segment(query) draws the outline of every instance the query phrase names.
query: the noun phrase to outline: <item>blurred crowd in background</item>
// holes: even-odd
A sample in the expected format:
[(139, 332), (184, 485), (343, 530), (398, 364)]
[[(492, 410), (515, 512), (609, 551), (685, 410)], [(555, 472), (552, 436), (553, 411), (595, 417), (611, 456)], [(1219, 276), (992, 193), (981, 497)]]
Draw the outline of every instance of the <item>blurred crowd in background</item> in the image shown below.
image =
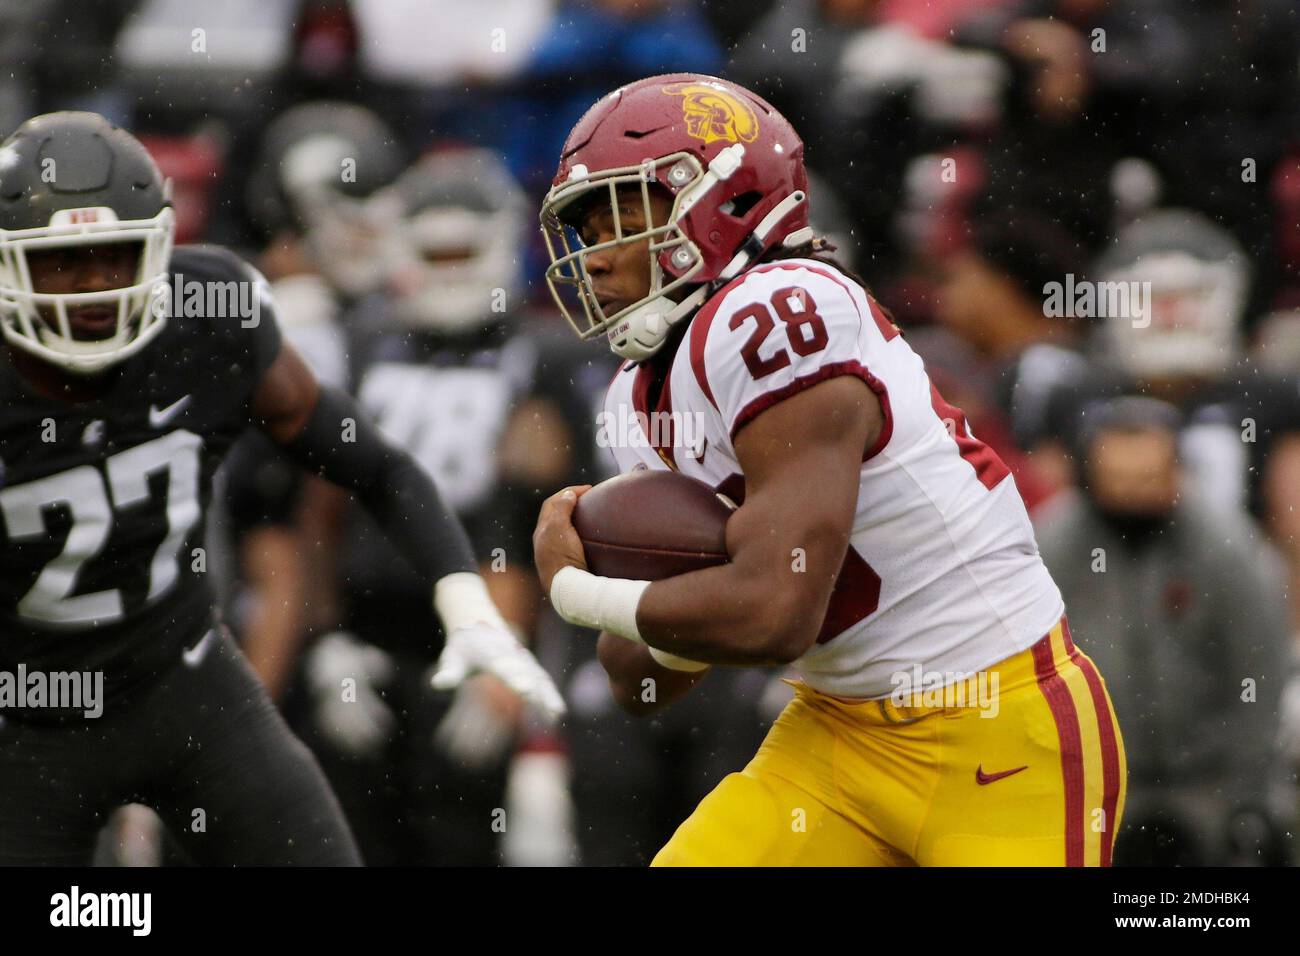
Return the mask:
[[(415, 454), (465, 520), (499, 605), (559, 681), (571, 711), (561, 727), (536, 726), (504, 689), (481, 677), (452, 694), (434, 693), (425, 677), (439, 650), (438, 624), (408, 568), (340, 493), (291, 469), (252, 437), (228, 461), (213, 536), (228, 621), (295, 728), (322, 760), (371, 863), (644, 864), (713, 784), (746, 762), (790, 692), (775, 672), (715, 668), (696, 694), (650, 721), (624, 717), (612, 703), (591, 639), (549, 613), (530, 568), (531, 532), (541, 500), (564, 484), (599, 481), (613, 472), (594, 418), (617, 361), (599, 342), (580, 343), (549, 309), (536, 215), (569, 128), (595, 99), (626, 81), (679, 70), (724, 75), (767, 97), (805, 137), (814, 224), (894, 315), (943, 393), (1011, 467), (1065, 600), (1075, 638), (1105, 675), (1129, 752), (1128, 803), (1116, 863), (1277, 864), (1292, 859), (1300, 754), (1300, 684), (1294, 680), (1300, 624), (1300, 17), (1290, 0), (201, 0), (0, 0), (0, 129), (53, 109), (94, 109), (140, 135), (175, 184), (179, 239), (231, 245), (270, 280), (281, 326), (324, 379), (353, 390), (389, 436)], [(1049, 307), (1049, 287), (1133, 282), (1148, 290), (1143, 310), (1100, 316)], [(157, 824), (134, 809), (119, 816), (102, 849), (105, 862), (158, 862)]]

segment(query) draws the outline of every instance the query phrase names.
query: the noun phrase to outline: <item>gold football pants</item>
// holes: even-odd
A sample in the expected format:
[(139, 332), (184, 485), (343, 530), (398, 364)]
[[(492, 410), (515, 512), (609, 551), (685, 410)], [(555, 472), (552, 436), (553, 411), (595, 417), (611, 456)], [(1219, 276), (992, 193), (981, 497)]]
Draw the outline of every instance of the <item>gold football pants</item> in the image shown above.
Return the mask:
[(915, 706), (899, 706), (893, 700), (844, 701), (801, 684), (744, 771), (730, 774), (702, 802), (655, 857), (655, 866), (858, 866), (1109, 865), (1125, 799), (1126, 763), (1120, 731), (1103, 681), (1092, 661), (1074, 646), (1064, 619), (1034, 646), (981, 672), (985, 690), (997, 689), (978, 706), (973, 691), (958, 707), (924, 698)]

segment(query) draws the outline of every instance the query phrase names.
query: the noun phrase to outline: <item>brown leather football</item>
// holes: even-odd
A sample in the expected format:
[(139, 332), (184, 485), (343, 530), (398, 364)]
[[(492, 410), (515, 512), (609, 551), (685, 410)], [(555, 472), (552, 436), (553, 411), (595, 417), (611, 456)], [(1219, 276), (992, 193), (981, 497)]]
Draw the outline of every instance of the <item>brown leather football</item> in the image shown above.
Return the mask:
[(577, 500), (572, 522), (582, 542), (590, 572), (603, 576), (648, 580), (659, 580), (727, 562), (725, 527), (732, 510), (706, 483), (671, 471), (641, 470), (622, 475), (596, 485)]

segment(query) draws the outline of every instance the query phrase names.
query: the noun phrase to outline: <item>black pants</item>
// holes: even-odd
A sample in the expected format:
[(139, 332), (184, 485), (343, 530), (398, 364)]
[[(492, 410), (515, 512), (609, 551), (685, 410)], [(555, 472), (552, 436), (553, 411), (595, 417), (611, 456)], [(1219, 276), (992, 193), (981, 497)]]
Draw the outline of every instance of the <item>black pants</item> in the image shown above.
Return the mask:
[(196, 863), (206, 865), (360, 865), (360, 856), (341, 810), (314, 757), (290, 732), (239, 650), (220, 628), (207, 642), (152, 683), (121, 700), (106, 703), (102, 717), (52, 724), (7, 718), (0, 727), (0, 865), (88, 865), (98, 831), (114, 808), (127, 803), (142, 803), (156, 810), (183, 851)]
[(283, 708), (291, 726), (318, 759), (347, 816), (368, 866), (501, 866), (501, 835), (492, 827), (494, 809), (503, 807), (513, 747), (485, 767), (466, 766), (443, 753), (434, 743), (435, 732), (450, 707), (455, 692), (438, 692), (429, 687), (426, 673), (440, 650), (440, 644), (431, 648), (429, 642), (440, 634), (441, 625), (426, 595), (394, 590), (377, 595), (353, 592), (346, 595), (347, 623), (359, 639), (383, 649), (394, 662), (393, 678), (378, 690), (395, 718), (394, 730), (382, 746), (367, 755), (353, 755), (340, 748), (320, 725), (301, 669)]
[(432, 691), (425, 676), (428, 661), (397, 658), (396, 678), (382, 694), (397, 721), (390, 738), (376, 752), (362, 756), (345, 753), (320, 729), (306, 699), (297, 715), (291, 707), (286, 714), (294, 730), (315, 755), (343, 807), (368, 866), (501, 866), (501, 836), (492, 828), (494, 808), (505, 807), (505, 791), (513, 747), (485, 768), (466, 767), (440, 751), (434, 744), (434, 733), (449, 707), (452, 693)]

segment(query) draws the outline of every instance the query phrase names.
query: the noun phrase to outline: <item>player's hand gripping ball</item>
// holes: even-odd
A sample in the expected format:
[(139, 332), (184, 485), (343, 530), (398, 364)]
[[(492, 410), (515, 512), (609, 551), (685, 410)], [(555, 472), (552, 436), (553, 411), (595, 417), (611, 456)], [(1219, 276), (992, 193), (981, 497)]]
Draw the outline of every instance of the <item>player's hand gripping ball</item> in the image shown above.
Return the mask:
[(562, 567), (571, 566), (587, 569), (582, 543), (572, 524), (572, 517), (578, 498), (591, 489), (590, 485), (568, 486), (546, 499), (543, 503), (533, 537), (534, 562), (544, 593), (549, 595), (553, 577)]
[(675, 472), (639, 470), (610, 479), (594, 487), (579, 486), (562, 490), (544, 503), (534, 538), (535, 560), (543, 587), (549, 592), (552, 577), (563, 566), (574, 565), (602, 576), (654, 581), (725, 563), (729, 558), (726, 548), (726, 523), (733, 509), (705, 483)]

